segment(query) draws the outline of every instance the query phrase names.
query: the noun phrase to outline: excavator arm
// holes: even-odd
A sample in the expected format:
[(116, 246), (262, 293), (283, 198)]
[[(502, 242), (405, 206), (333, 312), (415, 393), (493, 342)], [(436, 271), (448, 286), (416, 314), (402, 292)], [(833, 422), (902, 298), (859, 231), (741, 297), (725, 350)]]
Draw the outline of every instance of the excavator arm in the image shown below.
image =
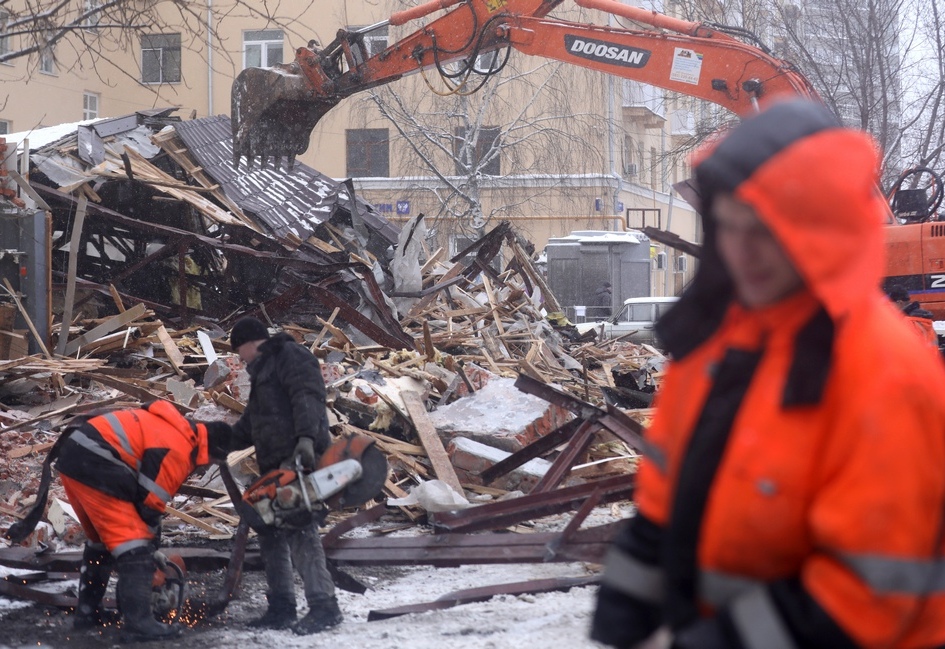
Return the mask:
[[(501, 69), (500, 56), (489, 70), (474, 69), (477, 56), (494, 51), (515, 49), (528, 55), (550, 58), (714, 102), (739, 115), (754, 109), (760, 96), (783, 94), (816, 98), (818, 94), (791, 64), (773, 57), (760, 48), (744, 43), (715, 27), (685, 21), (610, 0), (574, 0), (580, 6), (609, 13), (646, 27), (633, 29), (570, 22), (546, 17), (562, 0), (436, 0), (393, 15), (389, 20), (355, 31), (340, 30), (333, 42), (321, 49), (314, 41), (297, 50), (295, 62), (270, 68), (247, 68), (235, 79), (232, 94), (232, 119), (235, 166), (246, 155), (251, 167), (255, 157), (293, 160), (307, 149), (311, 132), (319, 120), (344, 98), (414, 73), (435, 70), (453, 90), (468, 92), (473, 72), (487, 78)], [(388, 25), (402, 25), (444, 8), (449, 12), (371, 56), (363, 38), (372, 31)]]

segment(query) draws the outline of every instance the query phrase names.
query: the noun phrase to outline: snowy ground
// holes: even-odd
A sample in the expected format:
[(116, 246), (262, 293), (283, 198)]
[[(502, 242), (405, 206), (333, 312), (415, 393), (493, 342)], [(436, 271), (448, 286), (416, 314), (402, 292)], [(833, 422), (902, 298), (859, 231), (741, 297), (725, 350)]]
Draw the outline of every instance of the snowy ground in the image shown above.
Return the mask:
[[(546, 649), (576, 649), (599, 646), (586, 639), (595, 587), (576, 588), (568, 592), (518, 596), (498, 596), (485, 602), (462, 605), (453, 608), (371, 622), (366, 621), (370, 610), (430, 601), (448, 592), (467, 588), (550, 577), (581, 577), (589, 574), (589, 568), (581, 563), (466, 566), (457, 568), (401, 567), (364, 568), (348, 570), (373, 587), (363, 596), (339, 590), (339, 601), (346, 618), (342, 626), (314, 636), (296, 636), (290, 631), (256, 631), (245, 627), (245, 622), (262, 613), (265, 606), (263, 577), (260, 572), (246, 572), (242, 596), (222, 616), (185, 631), (175, 646), (197, 649), (227, 647), (281, 649), (316, 646), (322, 649), (509, 649), (539, 647)], [(0, 649), (24, 649), (28, 647), (68, 647), (81, 649), (119, 645), (120, 637), (116, 629), (106, 629), (101, 633), (72, 634), (70, 616), (56, 609), (0, 598)], [(300, 610), (304, 613), (303, 601), (300, 591)], [(142, 646), (159, 646), (155, 643), (138, 643)]]
[[(596, 574), (600, 566), (580, 563), (539, 563), (531, 564), (471, 565), (454, 568), (436, 568), (428, 566), (371, 566), (343, 568), (370, 588), (363, 596), (338, 589), (338, 599), (346, 620), (337, 628), (312, 636), (296, 636), (290, 631), (257, 631), (246, 627), (246, 622), (262, 614), (266, 607), (264, 578), (261, 571), (244, 571), (242, 592), (222, 615), (189, 628), (172, 644), (189, 649), (218, 649), (225, 647), (284, 649), (311, 647), (326, 649), (576, 649), (600, 647), (587, 638), (596, 590), (594, 586), (574, 588), (569, 591), (517, 596), (499, 595), (489, 600), (445, 609), (368, 622), (369, 611), (433, 601), (445, 594), (465, 589), (532, 580), (565, 577), (585, 577)], [(22, 649), (34, 647), (89, 649), (119, 645), (119, 630), (111, 628), (95, 633), (72, 633), (70, 615), (58, 609), (0, 597), (0, 649)], [(192, 596), (217, 593), (224, 574), (220, 571), (213, 573), (190, 573), (187, 585)], [(602, 525), (628, 516), (632, 508), (627, 502), (596, 508), (585, 522), (585, 526)], [(536, 533), (563, 529), (571, 517), (571, 513), (541, 518), (529, 524)], [(75, 592), (75, 580), (49, 585), (49, 590)], [(417, 526), (388, 533), (392, 537), (428, 533)], [(373, 535), (371, 525), (348, 532), (352, 536)], [(297, 586), (300, 615), (306, 610), (300, 582)], [(0, 577), (17, 571), (0, 566)], [(144, 646), (167, 646), (168, 643), (139, 643)], [(108, 594), (113, 594), (114, 576)]]

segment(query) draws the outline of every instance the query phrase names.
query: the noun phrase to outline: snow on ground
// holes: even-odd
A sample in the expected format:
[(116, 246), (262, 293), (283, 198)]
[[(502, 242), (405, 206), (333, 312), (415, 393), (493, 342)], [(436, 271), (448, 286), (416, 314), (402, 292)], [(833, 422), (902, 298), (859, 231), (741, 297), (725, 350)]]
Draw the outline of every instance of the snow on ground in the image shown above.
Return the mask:
[[(266, 607), (264, 577), (260, 571), (244, 571), (242, 595), (232, 602), (224, 614), (185, 631), (180, 639), (172, 641), (174, 646), (189, 649), (217, 649), (234, 646), (243, 649), (287, 649), (317, 647), (321, 649), (579, 649), (599, 647), (587, 637), (597, 587), (574, 588), (569, 591), (517, 596), (499, 595), (485, 602), (471, 603), (445, 609), (368, 622), (369, 611), (433, 601), (452, 591), (524, 581), (561, 577), (584, 577), (594, 574), (600, 566), (578, 563), (538, 563), (534, 564), (469, 565), (453, 568), (437, 568), (429, 566), (376, 566), (348, 567), (344, 569), (370, 587), (363, 596), (338, 589), (339, 604), (346, 617), (342, 626), (313, 636), (296, 636), (290, 631), (259, 631), (246, 627), (247, 622), (262, 614)], [(99, 634), (72, 634), (70, 616), (53, 608), (0, 598), (0, 649), (24, 649), (28, 647), (48, 647), (52, 649), (95, 649), (120, 645), (120, 636), (116, 629), (107, 629)], [(631, 507), (626, 504), (596, 508), (585, 525), (596, 525), (626, 517)], [(221, 572), (191, 576), (191, 594), (216, 593), (223, 576)], [(558, 515), (534, 521), (535, 532), (562, 528), (571, 515)], [(300, 614), (307, 612), (300, 583), (296, 583)], [(390, 533), (395, 536), (423, 533), (415, 528)], [(166, 647), (169, 643), (138, 643), (143, 647)], [(364, 527), (351, 533), (352, 537), (371, 533)], [(60, 590), (73, 584), (61, 583), (49, 586)], [(0, 578), (15, 571), (0, 567)]]
[[(575, 588), (568, 592), (515, 596), (497, 596), (488, 601), (372, 622), (367, 622), (368, 611), (434, 600), (445, 593), (466, 588), (550, 577), (580, 577), (589, 574), (584, 563), (478, 565), (454, 568), (410, 567), (362, 568), (355, 574), (373, 587), (363, 596), (339, 590), (339, 602), (346, 618), (343, 625), (317, 635), (297, 636), (290, 631), (255, 631), (244, 624), (264, 611), (264, 581), (260, 572), (246, 573), (243, 594), (222, 617), (188, 630), (172, 645), (195, 649), (227, 647), (281, 649), (316, 647), (323, 649), (501, 649), (576, 649), (599, 646), (586, 638), (596, 587)], [(100, 636), (91, 634), (73, 635), (69, 615), (47, 608), (0, 598), (0, 649), (23, 649), (27, 647), (74, 648), (117, 646), (120, 635), (111, 628)], [(24, 619), (23, 607), (34, 610), (32, 622)], [(304, 601), (299, 587), (300, 614), (305, 612)], [(142, 646), (168, 646), (156, 643), (138, 643)]]

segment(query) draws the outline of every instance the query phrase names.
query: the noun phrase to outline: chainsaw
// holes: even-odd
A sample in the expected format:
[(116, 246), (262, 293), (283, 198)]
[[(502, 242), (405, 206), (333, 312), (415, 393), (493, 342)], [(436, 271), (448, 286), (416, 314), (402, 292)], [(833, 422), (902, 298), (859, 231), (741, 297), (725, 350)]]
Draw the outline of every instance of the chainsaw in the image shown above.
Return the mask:
[(312, 521), (321, 522), (330, 510), (361, 505), (380, 494), (387, 478), (388, 464), (385, 456), (374, 444), (374, 440), (364, 435), (349, 435), (335, 442), (323, 453), (313, 472), (305, 473), (297, 460), (295, 469), (279, 468), (266, 473), (249, 486), (243, 495), (241, 513), (258, 533), (274, 529), (297, 529), (309, 525)]
[(154, 558), (156, 569), (152, 579), (151, 609), (156, 617), (166, 622), (182, 621), (182, 611), (185, 601), (186, 568), (182, 556), (175, 554), (166, 555), (159, 551), (154, 553)]

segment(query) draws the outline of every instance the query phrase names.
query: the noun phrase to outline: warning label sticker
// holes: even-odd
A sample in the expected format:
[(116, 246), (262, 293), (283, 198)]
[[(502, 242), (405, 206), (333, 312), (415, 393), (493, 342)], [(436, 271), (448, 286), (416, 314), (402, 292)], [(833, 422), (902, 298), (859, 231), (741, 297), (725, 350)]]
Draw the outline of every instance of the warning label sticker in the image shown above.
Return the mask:
[(700, 77), (702, 64), (703, 55), (692, 50), (681, 48), (675, 48), (670, 76), (670, 80), (694, 85), (698, 85)]

